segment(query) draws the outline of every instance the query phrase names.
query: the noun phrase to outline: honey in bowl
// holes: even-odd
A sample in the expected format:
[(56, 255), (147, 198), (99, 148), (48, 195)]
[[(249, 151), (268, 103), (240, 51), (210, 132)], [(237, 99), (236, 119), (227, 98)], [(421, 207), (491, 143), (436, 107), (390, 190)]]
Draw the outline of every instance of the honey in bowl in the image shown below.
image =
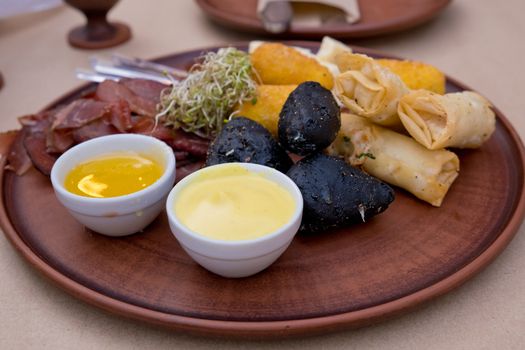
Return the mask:
[(82, 196), (97, 198), (105, 198), (121, 196), (133, 193), (141, 190), (149, 186), (158, 180), (162, 175), (164, 170), (162, 166), (152, 158), (135, 152), (113, 152), (83, 162), (77, 165), (67, 174), (64, 185), (69, 192)]
[(294, 200), (287, 190), (275, 182), (258, 173), (235, 164), (225, 166), (204, 172), (182, 189), (173, 207), (176, 215), (182, 223), (192, 231), (208, 238), (230, 241), (237, 241), (255, 239), (274, 232), (289, 222), (294, 214), (296, 207)]

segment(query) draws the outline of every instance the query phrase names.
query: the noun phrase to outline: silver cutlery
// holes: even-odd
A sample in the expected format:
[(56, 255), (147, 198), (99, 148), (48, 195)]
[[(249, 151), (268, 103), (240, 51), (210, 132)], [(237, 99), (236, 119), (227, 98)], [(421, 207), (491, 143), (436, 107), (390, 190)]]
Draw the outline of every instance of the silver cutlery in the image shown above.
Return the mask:
[(76, 74), (77, 78), (100, 83), (101, 82), (108, 79), (117, 81), (123, 78), (129, 78), (153, 80), (164, 84), (169, 85), (174, 81), (182, 79), (186, 77), (188, 73), (186, 71), (160, 64), (137, 58), (129, 57), (118, 54), (113, 54), (110, 61), (96, 57), (90, 57), (90, 64), (92, 71), (80, 68), (76, 70)]

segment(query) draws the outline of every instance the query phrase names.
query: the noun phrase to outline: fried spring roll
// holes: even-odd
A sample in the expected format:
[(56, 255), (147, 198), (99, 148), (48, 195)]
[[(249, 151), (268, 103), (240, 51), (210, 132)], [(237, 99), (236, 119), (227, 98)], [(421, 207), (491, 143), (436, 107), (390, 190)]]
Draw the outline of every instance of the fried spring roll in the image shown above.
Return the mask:
[(404, 126), (411, 136), (428, 149), (438, 149), (446, 147), (471, 148), (477, 148), (491, 136), (495, 129), (495, 113), (491, 110), (489, 102), (482, 96), (474, 92), (466, 91), (441, 95), (424, 90), (415, 90), (404, 96), (400, 101), (398, 108), (398, 114)]
[(397, 114), (397, 107), (399, 100), (410, 91), (401, 78), (366, 55), (347, 53), (341, 53), (336, 58), (337, 65), (342, 73), (336, 77), (335, 84), (335, 94), (346, 107), (353, 113), (369, 119), (375, 123), (389, 127), (400, 127), (401, 123)]
[(374, 124), (359, 116), (343, 113), (341, 117), (341, 129), (336, 139), (327, 151), (330, 155), (343, 156), (348, 163), (358, 166), (370, 174), (388, 183), (402, 188), (434, 206), (439, 207), (451, 185), (458, 175), (459, 169), (459, 158), (452, 152), (445, 150), (428, 150), (411, 138)]

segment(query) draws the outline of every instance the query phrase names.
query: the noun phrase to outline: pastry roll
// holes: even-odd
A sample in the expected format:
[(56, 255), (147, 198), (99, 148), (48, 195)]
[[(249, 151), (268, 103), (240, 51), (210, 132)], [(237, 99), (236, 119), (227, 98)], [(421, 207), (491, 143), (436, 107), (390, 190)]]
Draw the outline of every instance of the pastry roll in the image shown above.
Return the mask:
[(336, 57), (341, 54), (346, 53), (352, 53), (352, 49), (348, 46), (343, 43), (328, 36), (324, 36), (322, 40), (321, 44), (318, 51), (316, 55), (316, 59), (320, 62), (324, 64), (336, 65), (337, 67)]
[(458, 175), (459, 169), (459, 159), (455, 153), (445, 150), (428, 150), (411, 138), (374, 124), (363, 118), (344, 112), (341, 116), (341, 129), (335, 141), (326, 149), (330, 155), (343, 156), (347, 162), (355, 166), (360, 166), (368, 173), (388, 183), (402, 188), (434, 206), (439, 207), (451, 185)]
[(491, 110), (489, 102), (479, 94), (469, 91), (440, 95), (424, 90), (417, 90), (409, 93), (401, 99), (398, 108), (398, 114), (404, 126), (411, 136), (428, 149), (438, 149), (446, 147), (471, 148), (477, 148), (491, 136), (495, 129), (495, 113)]
[(347, 53), (342, 53), (336, 57), (337, 65), (342, 73), (336, 77), (335, 84), (335, 94), (344, 105), (353, 113), (369, 119), (375, 123), (385, 126), (392, 127), (400, 127), (401, 123), (397, 115), (397, 107), (399, 100), (410, 91), (400, 77), (393, 73), (387, 68), (379, 64), (370, 57), (364, 55)]

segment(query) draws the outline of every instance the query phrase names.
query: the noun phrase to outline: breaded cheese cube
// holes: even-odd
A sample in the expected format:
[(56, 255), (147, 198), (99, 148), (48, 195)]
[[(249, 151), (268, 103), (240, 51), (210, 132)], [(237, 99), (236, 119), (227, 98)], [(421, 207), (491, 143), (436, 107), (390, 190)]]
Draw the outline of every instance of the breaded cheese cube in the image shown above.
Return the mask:
[(239, 107), (239, 111), (235, 115), (247, 117), (259, 123), (267, 129), (275, 136), (277, 135), (279, 115), (284, 104), (289, 95), (298, 85), (259, 85), (257, 88), (257, 94), (254, 101), (246, 101)]
[(407, 60), (383, 59), (377, 59), (376, 61), (383, 66), (390, 69), (394, 73), (398, 75), (408, 87), (413, 90), (422, 89), (431, 91), (439, 94), (443, 94), (446, 92), (445, 83), (445, 76), (442, 72), (432, 65), (420, 62)]
[(328, 68), (324, 66), (315, 59), (314, 56), (310, 57), (298, 50), (280, 43), (263, 43), (256, 48), (251, 54), (251, 62), (260, 79), (262, 84), (275, 85), (288, 85), (292, 84), (297, 85), (306, 81), (315, 81), (319, 83), (324, 87), (331, 90), (333, 86), (334, 82), (333, 76)]

